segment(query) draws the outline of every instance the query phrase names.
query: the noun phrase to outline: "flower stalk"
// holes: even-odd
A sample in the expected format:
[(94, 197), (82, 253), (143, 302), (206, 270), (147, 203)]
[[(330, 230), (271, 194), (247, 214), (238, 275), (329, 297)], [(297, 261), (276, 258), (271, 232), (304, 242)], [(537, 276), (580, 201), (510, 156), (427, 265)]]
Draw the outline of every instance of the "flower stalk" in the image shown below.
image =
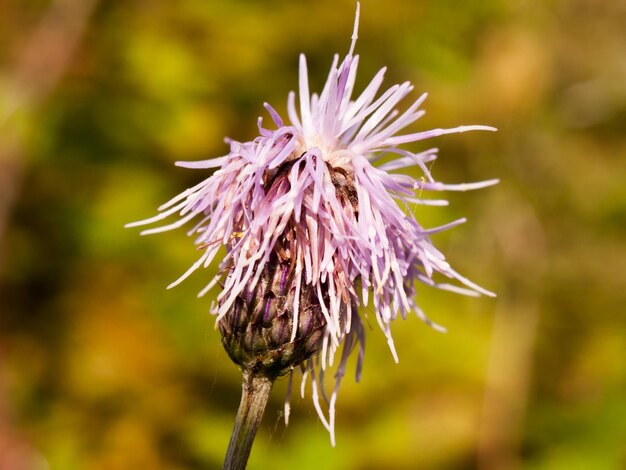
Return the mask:
[(229, 444), (223, 467), (224, 470), (240, 470), (245, 469), (256, 433), (264, 412), (274, 380), (266, 376), (255, 374), (251, 371), (243, 369), (242, 393), (241, 400), (237, 414), (234, 427)]

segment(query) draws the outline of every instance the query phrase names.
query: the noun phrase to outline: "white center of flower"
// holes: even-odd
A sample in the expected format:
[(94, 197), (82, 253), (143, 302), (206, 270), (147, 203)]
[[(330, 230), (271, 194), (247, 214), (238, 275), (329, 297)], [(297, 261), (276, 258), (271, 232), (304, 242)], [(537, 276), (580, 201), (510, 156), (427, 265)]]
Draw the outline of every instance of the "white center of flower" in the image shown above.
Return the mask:
[(322, 136), (316, 135), (311, 137), (299, 139), (296, 145), (296, 154), (298, 157), (304, 153), (314, 148), (316, 148), (320, 150), (323, 159), (333, 167), (339, 167), (351, 172), (353, 169), (352, 160), (355, 153), (346, 148), (336, 148), (336, 141), (332, 144)]

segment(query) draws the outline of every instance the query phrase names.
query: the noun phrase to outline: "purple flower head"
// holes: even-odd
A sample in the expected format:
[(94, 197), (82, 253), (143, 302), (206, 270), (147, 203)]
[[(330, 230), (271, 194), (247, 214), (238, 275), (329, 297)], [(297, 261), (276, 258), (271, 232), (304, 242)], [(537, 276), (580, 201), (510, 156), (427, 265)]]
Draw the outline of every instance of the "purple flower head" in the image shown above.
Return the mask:
[[(217, 284), (223, 286), (212, 309), (218, 322), (230, 313), (239, 299), (248, 295), (262, 279), (268, 264), (286, 262), (293, 279), (293, 299), (290, 340), (296, 339), (298, 320), (303, 308), (299, 303), (303, 289), (315, 296), (325, 325), (314, 354), (303, 362), (303, 386), (310, 375), (315, 407), (334, 444), (335, 401), (349, 354), (358, 346), (357, 381), (363, 360), (364, 326), (357, 309), (372, 303), (377, 321), (397, 362), (390, 324), (398, 316), (414, 312), (435, 329), (444, 329), (428, 320), (415, 302), (415, 282), (469, 295), (492, 294), (457, 273), (430, 241), (430, 235), (465, 222), (463, 218), (435, 228), (423, 229), (410, 210), (411, 204), (446, 205), (447, 201), (421, 198), (429, 191), (455, 190), (462, 191), (494, 185), (498, 180), (452, 185), (434, 181), (427, 164), (437, 157), (437, 148), (416, 153), (400, 146), (441, 135), (476, 130), (496, 130), (486, 126), (464, 126), (411, 133), (401, 132), (425, 113), (419, 109), (426, 97), (424, 93), (402, 113), (395, 108), (414, 88), (409, 82), (394, 85), (380, 94), (385, 68), (379, 71), (360, 95), (353, 94), (359, 57), (353, 53), (357, 37), (358, 7), (350, 50), (341, 62), (336, 54), (321, 94), (310, 93), (305, 55), (300, 55), (299, 106), (294, 92), (289, 92), (287, 122), (268, 104), (264, 104), (277, 129), (266, 129), (258, 118), (259, 136), (248, 142), (231, 141), (228, 155), (204, 161), (176, 163), (185, 168), (217, 169), (211, 176), (162, 205), (157, 216), (131, 225), (150, 224), (179, 213), (175, 222), (141, 232), (147, 234), (178, 228), (196, 218), (196, 225), (189, 231), (203, 254), (170, 288), (213, 260), (223, 245), (227, 248), (217, 276), (198, 295), (202, 295)], [(320, 384), (339, 347), (343, 347), (335, 376), (334, 389), (328, 400)], [(396, 171), (410, 166), (418, 166), (424, 174), (419, 180)], [(320, 390), (329, 407), (327, 412), (321, 408), (319, 398)], [(383, 164), (375, 164), (382, 156), (394, 156)], [(435, 276), (449, 278), (453, 283), (435, 281)]]

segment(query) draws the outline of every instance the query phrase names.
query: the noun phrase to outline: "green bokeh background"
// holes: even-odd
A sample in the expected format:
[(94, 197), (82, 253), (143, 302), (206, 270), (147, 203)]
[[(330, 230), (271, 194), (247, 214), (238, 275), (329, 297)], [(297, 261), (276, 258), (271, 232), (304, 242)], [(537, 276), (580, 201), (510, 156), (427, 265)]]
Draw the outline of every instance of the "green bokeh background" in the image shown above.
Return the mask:
[[(468, 215), (469, 223), (434, 238), (455, 268), (498, 294), (498, 299), (477, 299), (421, 288), (418, 301), (430, 316), (450, 330), (444, 336), (413, 317), (392, 326), (400, 361), (396, 366), (375, 321), (369, 329), (362, 382), (353, 382), (354, 360), (338, 395), (337, 446), (333, 449), (309, 399), (294, 393), (291, 423), (286, 429), (281, 416), (286, 383), (276, 385), (252, 453), (249, 469), (620, 469), (626, 467), (626, 32), (626, 5), (620, 1), (583, 0), (509, 1), (363, 0), (358, 51), (361, 56), (358, 90), (384, 65), (388, 66), (386, 85), (409, 80), (416, 86), (412, 98), (428, 90), (427, 115), (411, 127), (415, 130), (479, 123), (497, 126), (500, 132), (451, 135), (409, 147), (415, 150), (438, 146), (442, 154), (431, 170), (437, 179), (453, 183), (500, 177), (499, 186), (477, 192), (450, 194), (449, 208), (416, 208), (416, 216), (428, 227)], [(46, 88), (47, 68), (16, 76), (30, 39), (39, 40), (30, 61), (54, 61), (56, 35), (37, 39), (39, 23), (61, 13), (79, 16), (71, 1), (5, 0), (0, 3), (0, 171), (2, 175), (0, 241), (0, 469), (199, 469), (220, 467), (239, 400), (240, 374), (225, 355), (208, 311), (211, 299), (194, 296), (213, 274), (202, 270), (174, 290), (164, 290), (198, 255), (183, 230), (150, 237), (122, 228), (125, 223), (152, 215), (159, 204), (205, 177), (206, 173), (174, 167), (174, 162), (226, 154), (223, 137), (253, 139), (264, 100), (284, 114), (287, 91), (297, 88), (297, 53), (306, 52), (313, 88), (320, 90), (334, 53), (348, 50), (355, 4), (351, 1), (113, 0), (97, 1), (58, 80)]]

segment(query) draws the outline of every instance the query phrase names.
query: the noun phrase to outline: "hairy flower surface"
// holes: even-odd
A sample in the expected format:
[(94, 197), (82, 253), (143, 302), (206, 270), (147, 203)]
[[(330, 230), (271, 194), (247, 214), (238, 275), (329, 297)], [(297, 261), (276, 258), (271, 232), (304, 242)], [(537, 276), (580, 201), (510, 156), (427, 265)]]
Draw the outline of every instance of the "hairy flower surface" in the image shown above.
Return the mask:
[[(357, 381), (360, 373), (364, 343), (364, 327), (357, 309), (372, 303), (377, 321), (397, 362), (389, 324), (398, 316), (414, 312), (435, 328), (441, 328), (428, 320), (415, 302), (415, 282), (471, 295), (491, 294), (456, 272), (429, 239), (432, 234), (465, 222), (464, 218), (436, 228), (422, 228), (410, 210), (412, 204), (445, 205), (447, 201), (421, 198), (430, 191), (477, 189), (497, 183), (497, 179), (471, 184), (448, 185), (434, 180), (427, 165), (436, 158), (437, 148), (415, 153), (400, 146), (438, 136), (472, 130), (496, 130), (485, 126), (465, 126), (411, 133), (401, 132), (425, 113), (419, 109), (427, 94), (422, 95), (403, 112), (396, 111), (396, 105), (414, 89), (407, 81), (379, 93), (385, 69), (379, 71), (359, 96), (353, 96), (359, 56), (353, 55), (358, 21), (358, 9), (350, 50), (340, 64), (336, 54), (321, 94), (310, 94), (305, 56), (300, 55), (299, 104), (293, 91), (288, 95), (288, 122), (284, 121), (270, 105), (264, 104), (277, 129), (265, 129), (259, 117), (259, 136), (248, 142), (231, 141), (228, 155), (204, 161), (176, 163), (186, 168), (217, 169), (211, 176), (161, 206), (159, 215), (133, 225), (158, 222), (177, 213), (181, 216), (173, 223), (142, 232), (155, 233), (180, 227), (194, 219), (199, 219), (190, 232), (203, 255), (171, 286), (176, 285), (192, 272), (211, 263), (223, 245), (227, 248), (218, 274), (199, 295), (219, 284), (222, 288), (212, 309), (227, 336), (241, 321), (242, 306), (247, 306), (256, 287), (263, 283), (264, 299), (291, 295), (286, 319), (273, 330), (258, 329), (252, 341), (263, 346), (286, 334), (285, 343), (294, 342), (304, 327), (299, 316), (317, 314), (315, 345), (289, 366), (290, 370), (301, 364), (305, 378), (311, 376), (314, 404), (334, 443), (335, 398), (350, 352), (358, 346)], [(318, 402), (322, 378), (340, 345), (344, 345), (326, 413)], [(250, 306), (251, 315), (273, 328), (270, 317), (272, 303), (267, 299), (267, 305), (257, 302)], [(395, 171), (415, 165), (424, 173), (419, 180)], [(291, 280), (287, 286), (278, 278), (268, 279), (268, 268)], [(238, 350), (233, 354), (241, 361), (251, 360)], [(392, 156), (383, 164), (375, 165), (382, 156)], [(435, 280), (435, 276), (451, 279), (451, 283)]]

